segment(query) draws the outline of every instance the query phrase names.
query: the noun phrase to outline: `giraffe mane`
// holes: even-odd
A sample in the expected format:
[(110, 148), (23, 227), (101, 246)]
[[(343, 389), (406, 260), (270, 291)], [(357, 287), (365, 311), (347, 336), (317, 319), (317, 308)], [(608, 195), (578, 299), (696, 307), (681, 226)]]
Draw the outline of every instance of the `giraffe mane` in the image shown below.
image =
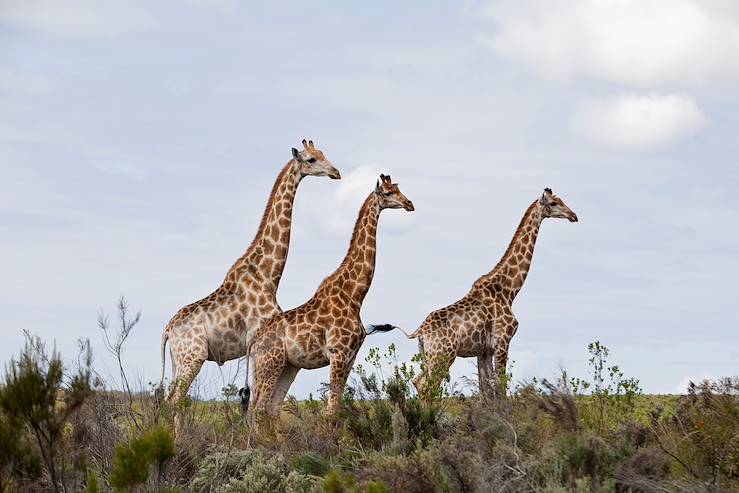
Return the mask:
[(497, 272), (513, 248), (516, 241), (521, 234), (524, 226), (534, 207), (536, 207), (538, 200), (535, 200), (527, 209), (522, 218), (507, 248), (494, 268), (488, 273), (477, 279), (473, 285), (475, 285), (479, 282)]
[(373, 190), (365, 200), (360, 208), (347, 251), (341, 263), (334, 272), (323, 280), (319, 288), (322, 287), (333, 279), (346, 265), (350, 260), (350, 254), (352, 246), (355, 242), (356, 238), (359, 234), (361, 226), (361, 222), (360, 219), (364, 216), (366, 211), (369, 207), (371, 202), (374, 198), (375, 194)]
[[(269, 213), (272, 209), (277, 191), (284, 178), (291, 166), (294, 159), (288, 162), (279, 173), (273, 185), (268, 201), (266, 205), (257, 231), (254, 237), (255, 240), (262, 235), (267, 224)], [(257, 242), (252, 240), (252, 243), (247, 250), (247, 254), (252, 252), (257, 246)]]

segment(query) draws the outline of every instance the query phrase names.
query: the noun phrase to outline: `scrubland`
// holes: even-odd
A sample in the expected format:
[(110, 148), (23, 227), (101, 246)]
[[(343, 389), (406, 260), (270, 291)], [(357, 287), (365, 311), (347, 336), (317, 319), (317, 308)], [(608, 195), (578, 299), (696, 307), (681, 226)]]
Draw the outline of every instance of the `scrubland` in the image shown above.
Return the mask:
[[(367, 360), (356, 366), (338, 417), (325, 417), (322, 389), (305, 402), (287, 398), (280, 420), (260, 420), (257, 425), (243, 417), (233, 385), (224, 386), (222, 399), (207, 401), (190, 399), (177, 405), (184, 418), (182, 432), (175, 443), (171, 426), (174, 409), (163, 401), (156, 387), (132, 390), (121, 364), (122, 384), (114, 390), (95, 373), (89, 344), (81, 340), (79, 354), (65, 359), (37, 338), (28, 334), (26, 345), (6, 367), (0, 388), (0, 482), (3, 491), (67, 491), (322, 492), (739, 492), (739, 379), (735, 377), (692, 383), (683, 395), (643, 395), (637, 379), (625, 376), (623, 370), (609, 361), (615, 357), (598, 341), (583, 349), (591, 370), (584, 376), (570, 376), (565, 370), (552, 378), (520, 383), (509, 377), (502, 390), (464, 396), (446, 381), (430, 403), (419, 402), (411, 383), (418, 365), (398, 361), (393, 347), (373, 350)], [(111, 352), (120, 354), (135, 323), (124, 316), (118, 330), (105, 327)]]

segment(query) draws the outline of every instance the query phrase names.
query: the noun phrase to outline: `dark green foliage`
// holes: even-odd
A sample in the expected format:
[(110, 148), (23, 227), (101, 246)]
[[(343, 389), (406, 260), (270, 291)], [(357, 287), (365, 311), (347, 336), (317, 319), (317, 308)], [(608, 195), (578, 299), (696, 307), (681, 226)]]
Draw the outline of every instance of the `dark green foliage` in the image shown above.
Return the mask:
[(328, 472), (330, 467), (323, 457), (313, 452), (309, 452), (296, 456), (295, 456), (292, 462), (292, 467), (297, 471), (306, 475), (317, 476), (323, 476)]
[[(2, 416), (0, 423), (0, 440), (6, 441), (8, 446), (19, 455), (9, 460), (12, 471), (32, 472), (36, 461), (32, 455), (40, 456), (49, 476), (50, 488), (55, 491), (65, 491), (71, 474), (84, 470), (84, 458), (78, 448), (73, 447), (65, 433), (66, 426), (73, 427), (73, 421), (86, 401), (93, 393), (90, 343), (80, 342), (80, 364), (64, 383), (65, 371), (60, 355), (54, 349), (49, 355), (43, 342), (38, 338), (26, 334), (26, 344), (18, 359), (13, 359), (6, 368), (4, 385), (0, 391), (0, 409)], [(36, 445), (36, 449), (33, 453), (17, 433), (24, 429), (28, 431)]]
[[(365, 361), (374, 370), (371, 374), (363, 365), (356, 365), (355, 372), (359, 377), (359, 384), (355, 387), (349, 386), (350, 391), (345, 393), (341, 415), (347, 430), (363, 447), (378, 450), (390, 442), (396, 451), (409, 452), (418, 446), (426, 447), (437, 434), (441, 409), (438, 401), (426, 406), (415, 394), (411, 383), (416, 374), (413, 366), (406, 363), (398, 363), (395, 346), (391, 344), (385, 354), (381, 356), (379, 350), (372, 348)], [(388, 377), (383, 374), (383, 366), (390, 366), (392, 370)]]
[(170, 430), (159, 426), (146, 433), (132, 439), (129, 444), (122, 444), (117, 447), (109, 482), (116, 490), (129, 491), (135, 486), (148, 480), (150, 465), (156, 465), (160, 477), (165, 462), (174, 457), (175, 453), (172, 434)]
[(29, 479), (36, 478), (40, 475), (42, 467), (40, 459), (34, 452), (28, 439), (23, 433), (24, 429), (11, 422), (4, 414), (0, 414), (0, 491), (3, 491), (3, 485), (8, 484), (11, 478), (15, 477), (23, 479)]
[(361, 488), (357, 483), (353, 476), (346, 474), (342, 474), (336, 471), (330, 471), (327, 475), (323, 482), (323, 491), (327, 493), (387, 493), (390, 491), (383, 483), (376, 481), (367, 481)]
[(96, 474), (92, 471), (89, 470), (86, 482), (86, 490), (85, 488), (86, 493), (100, 493), (99, 481)]
[(417, 367), (398, 362), (392, 345), (384, 355), (373, 349), (365, 365), (356, 367), (357, 381), (347, 388), (339, 420), (325, 418), (323, 401), (287, 399), (281, 419), (271, 421), (268, 433), (257, 433), (229, 400), (234, 390), (223, 382), (226, 401), (215, 403), (191, 399), (183, 407), (186, 427), (175, 449), (170, 430), (161, 423), (171, 423), (173, 406), (157, 402), (148, 392), (93, 390), (88, 347), (74, 372), (64, 368), (57, 353), (47, 354), (39, 340), (31, 338), (20, 358), (9, 365), (0, 395), (0, 491), (134, 491), (184, 491), (226, 493), (280, 492), (299, 493), (318, 491), (361, 493), (432, 491), (447, 492), (564, 492), (739, 491), (739, 379), (729, 379), (692, 385), (685, 396), (641, 396), (637, 380), (624, 377), (619, 367), (608, 363), (609, 350), (598, 341), (589, 346), (590, 374), (587, 379), (572, 378), (563, 372), (553, 384), (546, 380), (518, 385), (512, 392), (492, 392), (466, 398), (441, 397), (426, 405), (417, 398), (412, 382)]

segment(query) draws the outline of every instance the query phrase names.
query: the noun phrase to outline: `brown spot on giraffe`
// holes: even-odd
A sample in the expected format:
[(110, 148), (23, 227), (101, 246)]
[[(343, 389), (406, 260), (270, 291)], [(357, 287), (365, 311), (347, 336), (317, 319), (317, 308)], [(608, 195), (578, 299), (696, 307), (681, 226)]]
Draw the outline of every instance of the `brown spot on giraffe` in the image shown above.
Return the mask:
[[(305, 176), (326, 176), (336, 179), (340, 178), (340, 173), (311, 142), (303, 141), (303, 150), (292, 149), (293, 158), (283, 167), (274, 184), (257, 232), (250, 246), (228, 271), (223, 284), (208, 296), (179, 310), (168, 323), (162, 336), (161, 350), (162, 362), (162, 387), (164, 380), (165, 346), (168, 340), (172, 357), (173, 381), (168, 399), (174, 403), (184, 396), (206, 360), (216, 361), (220, 363), (243, 356), (248, 342), (264, 320), (282, 311), (276, 301), (276, 293), (285, 264), (288, 250), (294, 198), (299, 184)], [(272, 233), (281, 241), (277, 245), (267, 237)], [(177, 430), (177, 415), (174, 424)]]
[(518, 323), (512, 311), (512, 303), (523, 285), (530, 268), (535, 244), (541, 223), (546, 217), (565, 218), (572, 222), (578, 221), (576, 214), (547, 188), (541, 197), (532, 203), (525, 213), (505, 253), (493, 270), (478, 279), (464, 298), (448, 306), (432, 312), (415, 332), (407, 337), (419, 339), (419, 350), (423, 357), (422, 372), (414, 382), (422, 398), (437, 389), (425, 387), (431, 380), (431, 375), (445, 374), (456, 357), (477, 357), (481, 393), (489, 387), (496, 371), (499, 377), (505, 375), (509, 344), (518, 327)]
[(303, 305), (275, 316), (268, 321), (255, 337), (251, 353), (254, 364), (254, 412), (264, 411), (273, 416), (278, 415), (280, 406), (299, 369), (321, 368), (330, 364), (330, 391), (327, 414), (335, 413), (353, 362), (366, 334), (360, 318), (361, 305), (373, 278), (376, 260), (374, 254), (368, 257), (366, 251), (375, 251), (377, 224), (381, 210), (389, 208), (414, 211), (414, 206), (391, 181), (389, 176), (381, 175), (381, 179), (361, 207), (347, 254), (337, 270), (323, 281), (312, 298)]

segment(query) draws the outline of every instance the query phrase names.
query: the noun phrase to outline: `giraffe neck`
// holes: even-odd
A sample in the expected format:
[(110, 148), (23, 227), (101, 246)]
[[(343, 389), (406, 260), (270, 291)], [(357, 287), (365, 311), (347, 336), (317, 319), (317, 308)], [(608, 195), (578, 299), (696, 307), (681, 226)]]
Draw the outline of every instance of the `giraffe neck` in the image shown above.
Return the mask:
[(279, 174), (275, 182), (254, 240), (244, 254), (236, 261), (227, 274), (225, 283), (234, 282), (246, 291), (257, 282), (263, 294), (275, 298), (280, 279), (286, 262), (289, 245), (294, 198), (302, 176), (297, 167), (295, 160), (290, 160)]
[(333, 286), (337, 285), (348, 295), (350, 303), (358, 311), (371, 284), (374, 273), (376, 258), (376, 235), (379, 216), (381, 211), (376, 193), (372, 192), (363, 203), (356, 222), (347, 254), (338, 269), (324, 282)]
[(491, 272), (481, 277), (474, 285), (487, 286), (492, 293), (504, 292), (513, 300), (524, 285), (530, 267), (536, 242), (543, 217), (538, 199), (528, 207), (506, 251), (498, 263)]

